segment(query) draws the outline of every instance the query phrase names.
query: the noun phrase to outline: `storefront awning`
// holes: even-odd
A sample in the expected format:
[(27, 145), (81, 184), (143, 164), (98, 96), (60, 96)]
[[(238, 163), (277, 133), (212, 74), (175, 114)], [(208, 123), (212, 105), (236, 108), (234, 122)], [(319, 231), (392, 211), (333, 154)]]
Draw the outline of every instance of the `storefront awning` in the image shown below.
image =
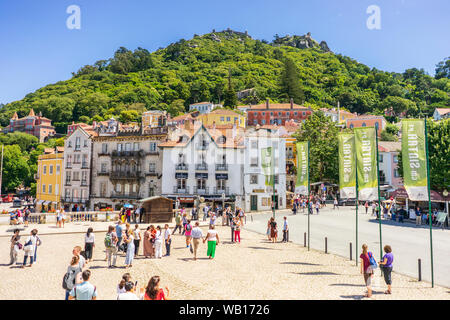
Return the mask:
[[(440, 194), (437, 192), (433, 190), (431, 190), (430, 193), (432, 202), (442, 202), (449, 201), (450, 199), (445, 198)], [(408, 195), (404, 187), (401, 187), (399, 188), (393, 192), (392, 196), (395, 198), (400, 198), (409, 199)]]
[(42, 205), (44, 201), (45, 200), (40, 200), (35, 204), (40, 205)]
[(48, 205), (52, 202), (50, 201), (47, 201), (43, 202), (43, 205)]

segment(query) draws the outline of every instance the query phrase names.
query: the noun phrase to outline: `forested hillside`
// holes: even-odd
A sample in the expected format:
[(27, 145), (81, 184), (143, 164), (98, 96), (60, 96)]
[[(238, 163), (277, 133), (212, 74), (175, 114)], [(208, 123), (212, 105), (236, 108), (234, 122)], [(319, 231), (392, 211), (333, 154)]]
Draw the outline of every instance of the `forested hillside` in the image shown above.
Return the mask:
[(28, 95), (22, 100), (6, 104), (0, 111), (0, 125), (5, 126), (16, 110), (21, 118), (28, 114), (30, 108), (53, 120), (58, 132), (64, 133), (67, 122), (101, 120), (114, 116), (124, 121), (138, 120), (141, 112), (148, 109), (158, 109), (167, 110), (173, 115), (183, 112), (190, 103), (205, 101), (224, 102), (226, 96), (244, 89), (255, 88), (256, 96), (250, 96), (237, 104), (257, 103), (269, 98), (273, 101), (284, 102), (293, 97), (296, 103), (303, 103), (314, 108), (335, 106), (337, 102), (352, 112), (365, 113), (380, 113), (386, 108), (392, 107), (397, 114), (407, 110), (409, 115), (416, 116), (419, 112), (430, 115), (435, 107), (450, 106), (450, 63), (448, 59), (441, 62), (437, 67), (436, 77), (428, 76), (423, 70), (410, 69), (401, 74), (372, 69), (350, 58), (329, 51), (322, 43), (309, 48), (301, 48), (302, 37), (276, 37), (273, 43), (253, 39), (245, 33), (224, 31), (197, 36), (188, 41), (184, 39), (151, 53), (142, 47), (132, 51), (122, 47), (117, 50), (112, 58), (95, 62), (79, 69), (70, 80), (50, 84)]

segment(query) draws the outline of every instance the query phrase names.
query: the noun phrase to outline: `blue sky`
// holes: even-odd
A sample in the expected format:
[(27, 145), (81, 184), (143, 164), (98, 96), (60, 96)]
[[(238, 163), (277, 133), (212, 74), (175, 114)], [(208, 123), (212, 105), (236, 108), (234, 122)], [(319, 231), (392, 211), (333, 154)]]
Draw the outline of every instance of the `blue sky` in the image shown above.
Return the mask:
[[(130, 49), (141, 47), (154, 51), (182, 38), (189, 39), (195, 35), (228, 28), (239, 31), (247, 30), (253, 38), (272, 40), (274, 35), (296, 34), (303, 35), (309, 31), (317, 41), (326, 40), (332, 51), (352, 57), (360, 62), (382, 70), (400, 72), (412, 67), (423, 68), (433, 76), (435, 64), (450, 55), (450, 18), (450, 0), (338, 0), (279, 0), (273, 1), (262, 0), (192, 1), (114, 0), (0, 0), (0, 102), (6, 103), (21, 99), (27, 94), (45, 85), (70, 78), (72, 72), (87, 64), (91, 64), (98, 60), (110, 58), (118, 47), (124, 46)], [(81, 30), (69, 30), (66, 26), (67, 15), (66, 10), (69, 5), (78, 5), (81, 9)], [(381, 30), (369, 30), (365, 24), (369, 16), (366, 12), (369, 5), (378, 5), (381, 11)]]

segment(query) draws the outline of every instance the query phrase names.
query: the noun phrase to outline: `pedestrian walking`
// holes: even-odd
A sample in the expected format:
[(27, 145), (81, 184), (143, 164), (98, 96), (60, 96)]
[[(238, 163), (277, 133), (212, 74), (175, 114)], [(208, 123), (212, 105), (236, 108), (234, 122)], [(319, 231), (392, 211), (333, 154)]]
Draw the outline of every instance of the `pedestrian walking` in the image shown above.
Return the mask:
[(182, 235), (185, 235), (186, 230), (185, 228), (188, 220), (186, 214), (182, 214), (182, 222), (183, 228)]
[(203, 217), (203, 221), (207, 221), (206, 220), (208, 216), (209, 208), (207, 204), (203, 209), (203, 214), (204, 212)]
[(198, 221), (196, 222), (191, 234), (193, 243), (193, 248), (194, 260), (197, 260), (197, 251), (200, 243), (200, 239), (203, 240), (204, 240), (202, 231), (199, 226), (199, 222)]
[(287, 218), (288, 217), (284, 216), (283, 233), (283, 238), (282, 242), (288, 242), (289, 236), (289, 228)]
[(392, 274), (394, 256), (393, 255), (391, 246), (385, 244), (384, 249), (385, 255), (383, 256), (382, 261), (379, 262), (380, 267), (383, 273), (384, 278), (385, 282), (387, 285), (388, 289), (383, 293), (388, 294), (392, 294), (391, 285), (392, 285), (391, 272)]
[(17, 253), (15, 249), (16, 245), (20, 238), (20, 234), (19, 236), (20, 230), (18, 229), (14, 229), (14, 231), (13, 235), (10, 240), (10, 261), (9, 265), (12, 265), (17, 262)]
[(62, 215), (61, 210), (57, 210), (56, 213), (57, 222), (56, 223), (56, 227), (58, 228), (62, 227)]
[(37, 237), (37, 233), (38, 233), (37, 229), (33, 229), (30, 233), (30, 235), (25, 241), (24, 248), (23, 246), (24, 252), (24, 261), (22, 267), (23, 269), (26, 265), (28, 257), (30, 258), (30, 263), (29, 267), (32, 267), (33, 263), (34, 261), (35, 263), (37, 246), (41, 244), (39, 237)]
[(135, 253), (135, 249), (133, 232), (130, 230), (128, 230), (126, 234), (126, 238), (124, 241), (127, 245), (125, 263), (125, 267), (127, 268), (132, 267), (132, 263), (134, 259)]
[(316, 206), (316, 213), (319, 214), (320, 204), (319, 200), (317, 200), (316, 203), (315, 208)]
[(162, 258), (162, 251), (163, 239), (164, 237), (160, 226), (158, 225), (156, 229), (157, 230), (156, 233), (154, 246), (155, 248), (155, 258), (159, 258), (158, 259)]
[(364, 244), (362, 246), (362, 252), (360, 256), (361, 261), (360, 266), (361, 264), (361, 272), (364, 276), (364, 278), (365, 284), (367, 288), (367, 293), (363, 296), (370, 298), (372, 295), (371, 282), (373, 275), (373, 269), (371, 265), (370, 260), (368, 249), (368, 245)]
[(24, 226), (27, 227), (28, 227), (29, 221), (29, 216), (31, 213), (30, 209), (28, 207), (26, 210), (25, 208), (24, 215)]
[(93, 254), (93, 250), (95, 246), (95, 236), (93, 232), (93, 228), (89, 227), (85, 236), (85, 248), (84, 250), (86, 255), (86, 259), (90, 262), (92, 261)]
[(79, 274), (81, 274), (82, 270), (79, 266), (79, 256), (73, 256), (69, 265), (66, 273), (64, 276), (62, 286), (64, 290), (65, 288), (65, 300), (68, 300), (71, 291), (76, 285), (80, 283), (79, 278)]
[(151, 237), (150, 236), (151, 250), (151, 258), (155, 258), (155, 245), (157, 229), (153, 226), (155, 225), (150, 225)]
[(134, 212), (134, 220), (135, 224), (139, 224), (137, 223), (140, 222), (140, 215), (141, 207), (138, 207)]
[(69, 296), (69, 300), (96, 300), (97, 296), (97, 293), (96, 286), (95, 286), (88, 282), (91, 276), (91, 272), (90, 270), (86, 270), (82, 272), (82, 276), (83, 282), (75, 286), (71, 291)]
[(145, 258), (148, 258), (152, 256), (152, 249), (151, 236), (151, 232), (150, 228), (152, 228), (149, 226), (144, 233), (143, 248), (143, 254)]
[(153, 276), (149, 281), (147, 286), (146, 289), (143, 300), (168, 300), (170, 292), (168, 287), (165, 288), (167, 292), (167, 295), (165, 295), (164, 291), (160, 286), (160, 277), (158, 276)]
[(296, 215), (297, 211), (297, 205), (295, 201), (293, 204), (293, 208), (292, 209), (293, 215)]
[(133, 239), (135, 250), (134, 255), (136, 258), (139, 254), (139, 250), (141, 239), (141, 233), (138, 224), (135, 224), (135, 230), (134, 228), (133, 233), (134, 241)]
[(271, 241), (271, 223), (273, 218), (270, 218), (268, 221), (267, 225), (267, 229), (266, 234), (268, 238), (269, 241)]
[(165, 224), (164, 231), (164, 240), (165, 244), (166, 252), (165, 256), (170, 256), (170, 251), (172, 239), (171, 238), (171, 231), (168, 224)]
[(372, 205), (372, 216), (374, 216), (376, 212), (376, 204), (373, 200)]
[(192, 225), (190, 224), (190, 220), (187, 220), (187, 222), (184, 228), (185, 228), (186, 245), (186, 246), (188, 249), (189, 247), (192, 254), (193, 250), (191, 243), (190, 244), (192, 229)]
[(176, 224), (172, 234), (174, 234), (178, 228), (179, 231), (179, 234), (181, 234), (182, 230), (182, 221), (180, 213), (178, 213), (180, 212), (176, 213), (175, 222)]
[(79, 265), (82, 270), (88, 262), (86, 262), (85, 253), (82, 254), (82, 248), (79, 246), (75, 246), (72, 251), (72, 254), (79, 257)]
[(105, 236), (104, 243), (106, 251), (106, 255), (108, 263), (108, 268), (114, 267), (116, 266), (117, 254), (118, 249), (117, 246), (118, 239), (116, 233), (114, 232), (115, 228), (114, 226), (108, 226), (108, 231)]
[(239, 244), (241, 239), (240, 237), (241, 223), (240, 218), (239, 220), (236, 216), (235, 221), (235, 225), (234, 238), (234, 242), (237, 242), (238, 240)]
[(367, 200), (364, 205), (365, 209), (365, 213), (368, 214), (368, 209), (369, 205)]
[(245, 222), (244, 220), (245, 216), (244, 210), (241, 208), (240, 207), (238, 211), (239, 213), (240, 226), (244, 226)]
[(140, 300), (135, 293), (135, 287), (133, 283), (131, 282), (126, 282), (124, 285), (125, 292), (118, 295), (117, 300)]
[(215, 256), (216, 247), (219, 243), (219, 237), (214, 225), (210, 225), (208, 232), (203, 242), (208, 241), (207, 257), (208, 256), (212, 260)]
[(121, 249), (120, 245), (121, 246), (123, 235), (123, 229), (122, 222), (123, 221), (119, 220), (116, 226), (116, 230), (115, 234), (116, 234), (118, 240), (117, 243), (118, 251), (122, 250)]
[(277, 224), (274, 218), (272, 217), (270, 221), (270, 238), (271, 238), (273, 243), (276, 243), (277, 241), (277, 232), (278, 234), (277, 228)]
[(337, 208), (339, 210), (338, 202), (337, 198), (334, 198), (333, 205), (333, 210), (335, 210)]
[(210, 219), (210, 225), (215, 225), (217, 218), (215, 213), (212, 213)]

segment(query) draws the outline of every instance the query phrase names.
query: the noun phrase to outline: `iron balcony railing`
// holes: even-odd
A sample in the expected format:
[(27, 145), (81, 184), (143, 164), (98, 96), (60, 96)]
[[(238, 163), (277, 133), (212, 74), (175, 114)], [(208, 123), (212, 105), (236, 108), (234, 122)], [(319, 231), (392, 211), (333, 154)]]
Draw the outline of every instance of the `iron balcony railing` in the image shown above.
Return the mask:
[(114, 172), (110, 172), (109, 176), (113, 179), (134, 179), (141, 178), (141, 172), (139, 171), (112, 171)]
[(195, 186), (193, 191), (194, 195), (199, 194), (205, 195), (209, 195), (209, 187), (204, 187), (202, 188)]
[(207, 171), (208, 169), (208, 165), (206, 163), (202, 163), (200, 164), (196, 164), (196, 170)]
[(183, 163), (180, 163), (176, 164), (176, 165), (175, 169), (181, 171), (187, 171), (188, 169), (188, 164)]
[(173, 191), (173, 193), (178, 194), (190, 194), (189, 191), (189, 187), (187, 186), (184, 188), (178, 188), (178, 186), (174, 186)]
[(229, 195), (229, 187), (225, 187), (219, 188), (221, 187), (215, 187), (214, 189), (214, 193), (220, 195), (224, 193), (226, 194), (224, 195)]
[(228, 169), (228, 164), (216, 164), (216, 171), (227, 171)]

